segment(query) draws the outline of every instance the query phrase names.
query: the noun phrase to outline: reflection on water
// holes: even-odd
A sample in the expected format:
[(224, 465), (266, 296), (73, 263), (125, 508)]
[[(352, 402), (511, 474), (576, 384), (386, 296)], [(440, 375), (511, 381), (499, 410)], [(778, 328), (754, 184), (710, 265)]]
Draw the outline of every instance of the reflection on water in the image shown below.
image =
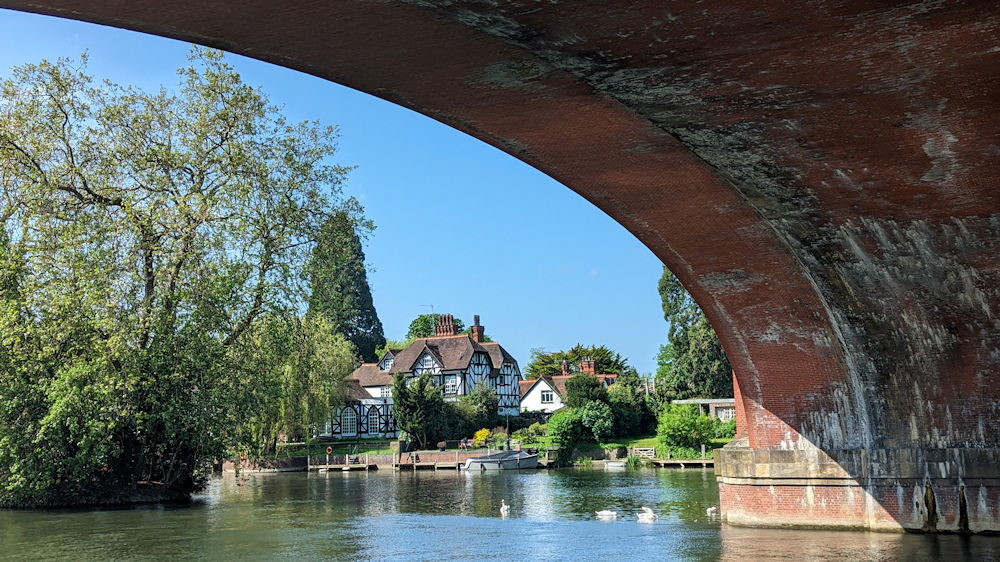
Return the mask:
[[(718, 493), (712, 470), (641, 470), (637, 471), (567, 470), (473, 474), (443, 471), (257, 475), (240, 482), (231, 476), (214, 480), (209, 490), (190, 505), (109, 510), (0, 512), (0, 559), (142, 560), (263, 560), (289, 557), (340, 560), (373, 559), (466, 559), (593, 560), (612, 557), (701, 560), (987, 560), (1000, 558), (1000, 538), (834, 532), (756, 530), (727, 527), (706, 516), (706, 507), (717, 505)], [(647, 505), (661, 516), (655, 523), (638, 523), (635, 511)], [(597, 520), (595, 510), (616, 509), (620, 515), (615, 521)], [(510, 516), (502, 520), (499, 511), (501, 498), (511, 505)]]

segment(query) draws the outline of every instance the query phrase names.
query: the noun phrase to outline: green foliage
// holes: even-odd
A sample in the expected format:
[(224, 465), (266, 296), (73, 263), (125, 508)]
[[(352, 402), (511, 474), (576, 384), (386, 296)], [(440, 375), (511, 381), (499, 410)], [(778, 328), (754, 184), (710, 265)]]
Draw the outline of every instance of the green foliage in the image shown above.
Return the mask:
[(736, 422), (735, 418), (725, 422), (722, 421), (717, 418), (713, 418), (714, 436), (717, 439), (732, 439), (736, 433)]
[[(321, 226), (308, 268), (311, 290), (308, 309), (311, 314), (320, 313), (328, 318), (336, 332), (345, 336), (354, 346), (363, 361), (373, 363), (376, 359), (375, 350), (386, 343), (381, 322), (376, 313), (367, 279), (364, 254), (359, 231), (361, 227), (371, 228), (370, 223), (360, 223), (348, 210), (339, 210), (331, 215)], [(360, 214), (360, 204), (354, 214)]]
[(593, 357), (597, 374), (619, 374), (630, 370), (627, 360), (605, 346), (583, 346), (578, 344), (572, 348), (565, 351), (547, 352), (541, 349), (531, 349), (531, 358), (524, 371), (526, 379), (535, 379), (541, 376), (559, 376), (562, 372), (562, 362), (566, 360), (572, 373), (577, 371), (579, 363), (586, 357)]
[(375, 354), (378, 359), (382, 358), (386, 352), (390, 349), (400, 350), (405, 348), (414, 341), (412, 340), (401, 341), (399, 340), (388, 340), (383, 344), (376, 347)]
[[(244, 84), (217, 51), (194, 48), (175, 92), (164, 89), (150, 93), (106, 83), (96, 85), (84, 72), (86, 58), (16, 67), (0, 86), (0, 216), (4, 217), (0, 247), (0, 506), (29, 506), (130, 501), (141, 482), (158, 482), (143, 498), (183, 498), (199, 487), (207, 462), (243, 451), (259, 452), (279, 428), (299, 428), (336, 400), (344, 374), (354, 363), (348, 344), (320, 331), (323, 319), (300, 320), (308, 294), (306, 269), (321, 225), (340, 211), (358, 215), (338, 194), (347, 169), (328, 163), (336, 148), (337, 129), (312, 123), (288, 124), (262, 93)], [(285, 385), (317, 390), (291, 397)]]
[(571, 408), (580, 408), (592, 401), (607, 402), (607, 392), (601, 380), (591, 375), (580, 373), (576, 373), (566, 381), (567, 406)]
[(669, 323), (668, 344), (661, 346), (657, 361), (656, 386), (657, 398), (664, 404), (672, 400), (695, 397), (722, 398), (733, 396), (732, 377), (732, 368), (713, 329), (701, 310), (677, 279), (668, 269), (664, 268), (659, 287), (665, 320)]
[(591, 431), (596, 442), (603, 442), (612, 436), (613, 431), (614, 417), (610, 407), (605, 403), (597, 401), (591, 401), (584, 405), (580, 410), (581, 419), (583, 426)]
[(559, 449), (556, 461), (559, 464), (566, 464), (571, 461), (573, 450), (582, 439), (589, 434), (583, 424), (582, 417), (578, 410), (571, 408), (563, 408), (552, 415), (547, 425), (548, 435)]
[(392, 389), (394, 416), (399, 429), (415, 439), (418, 448), (427, 449), (430, 443), (436, 442), (437, 432), (444, 428), (446, 406), (440, 388), (433, 383), (432, 376), (428, 373), (424, 373), (415, 378), (407, 378), (401, 373), (396, 373)]
[(482, 383), (475, 385), (469, 394), (461, 396), (457, 403), (464, 415), (466, 423), (473, 428), (480, 427), (491, 427), (496, 425), (499, 400), (496, 390)]
[(654, 418), (648, 409), (643, 395), (639, 393), (637, 389), (631, 386), (616, 383), (607, 388), (607, 401), (614, 418), (614, 435), (618, 437), (627, 437), (650, 432), (654, 429)]
[[(406, 338), (411, 341), (417, 338), (434, 337), (434, 326), (437, 325), (440, 314), (432, 313), (430, 314), (421, 314), (410, 323)], [(453, 317), (453, 322), (456, 334), (465, 331), (465, 326), (463, 321), (457, 317)]]
[(702, 445), (710, 445), (715, 433), (714, 425), (712, 418), (700, 414), (696, 406), (689, 404), (675, 404), (667, 407), (661, 412), (657, 429), (657, 435), (661, 445), (667, 447), (698, 448)]
[(520, 440), (526, 444), (538, 443), (539, 439), (547, 436), (547, 426), (536, 421), (529, 426), (521, 429), (514, 432), (513, 437)]
[(644, 458), (639, 455), (629, 455), (626, 460), (626, 470), (635, 470), (643, 467), (645, 463)]

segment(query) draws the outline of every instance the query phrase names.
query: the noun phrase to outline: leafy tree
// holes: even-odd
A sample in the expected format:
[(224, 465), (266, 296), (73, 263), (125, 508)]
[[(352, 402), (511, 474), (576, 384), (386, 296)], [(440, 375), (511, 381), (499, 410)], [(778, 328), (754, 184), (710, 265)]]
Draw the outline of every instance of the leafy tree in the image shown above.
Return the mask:
[(647, 413), (644, 398), (633, 386), (616, 383), (607, 388), (608, 404), (614, 418), (613, 430), (614, 436), (627, 437), (641, 434), (647, 431), (652, 432), (655, 424), (648, 421), (653, 417)]
[(367, 275), (359, 228), (371, 229), (370, 223), (360, 223), (354, 214), (361, 214), (359, 205), (356, 213), (340, 210), (330, 215), (321, 228), (313, 251), (309, 269), (311, 288), (309, 303), (309, 313), (321, 313), (329, 319), (335, 331), (345, 336), (355, 347), (364, 362), (372, 362), (376, 360), (375, 350), (386, 343), (382, 325), (376, 313), (367, 279)]
[[(293, 327), (307, 297), (306, 272), (316, 234), (331, 215), (349, 209), (338, 193), (347, 169), (327, 162), (335, 152), (336, 129), (314, 123), (288, 124), (261, 92), (243, 83), (218, 51), (194, 48), (177, 89), (150, 93), (106, 83), (96, 87), (85, 73), (86, 57), (76, 64), (66, 59), (16, 67), (0, 87), (0, 216), (4, 217), (0, 270), (0, 506), (32, 506), (184, 498), (201, 485), (208, 460), (260, 449), (281, 408), (296, 409), (282, 392), (287, 368), (332, 392), (342, 380), (341, 367), (324, 365), (323, 350), (335, 346)], [(292, 349), (305, 338), (311, 342), (299, 357), (280, 357), (280, 349)], [(286, 419), (304, 419), (322, 405), (312, 402), (308, 415), (290, 414)], [(264, 325), (283, 326), (288, 330), (271, 335)]]
[(586, 357), (594, 358), (596, 372), (602, 374), (621, 374), (630, 368), (626, 359), (619, 354), (604, 346), (583, 346), (579, 344), (566, 351), (547, 352), (541, 349), (531, 349), (531, 359), (525, 369), (525, 379), (535, 379), (541, 376), (559, 376), (562, 372), (562, 363), (565, 359), (572, 373), (577, 371), (579, 363)]
[(415, 439), (419, 448), (426, 449), (430, 443), (435, 442), (436, 433), (441, 429), (445, 411), (445, 403), (439, 387), (433, 383), (432, 376), (428, 373), (424, 373), (413, 379), (409, 379), (401, 373), (397, 373), (394, 378), (392, 395), (394, 416), (400, 429)]
[(656, 378), (656, 389), (659, 399), (664, 402), (691, 397), (720, 398), (733, 396), (732, 377), (732, 368), (713, 329), (701, 310), (669, 270), (664, 268), (659, 287), (665, 318), (669, 324), (668, 343), (660, 348)]
[(460, 397), (458, 402), (466, 416), (469, 424), (473, 427), (492, 427), (496, 425), (499, 400), (496, 390), (484, 384), (480, 383), (475, 385), (470, 393)]
[(610, 407), (606, 403), (598, 401), (590, 401), (580, 409), (581, 420), (584, 427), (591, 430), (594, 440), (599, 443), (603, 442), (612, 436), (614, 425), (614, 417)]
[(566, 382), (566, 392), (567, 396), (566, 405), (571, 408), (578, 408), (583, 406), (592, 401), (607, 402), (607, 393), (603, 384), (598, 378), (588, 374), (582, 373), (576, 373), (569, 378)]
[[(406, 337), (410, 341), (419, 338), (432, 337), (435, 335), (434, 328), (437, 324), (441, 314), (433, 313), (429, 314), (422, 314), (417, 317), (410, 323)], [(453, 321), (456, 333), (461, 333), (466, 329), (463, 321), (457, 317), (453, 317)]]

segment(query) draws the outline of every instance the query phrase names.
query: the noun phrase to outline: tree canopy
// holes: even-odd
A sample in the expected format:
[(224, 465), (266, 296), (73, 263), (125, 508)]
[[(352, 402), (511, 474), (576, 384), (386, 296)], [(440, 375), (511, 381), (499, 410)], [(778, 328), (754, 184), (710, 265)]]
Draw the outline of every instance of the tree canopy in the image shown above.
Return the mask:
[[(443, 314), (431, 313), (429, 314), (422, 314), (418, 316), (410, 323), (406, 337), (410, 341), (419, 338), (433, 337), (435, 334), (434, 328), (437, 324), (439, 319)], [(465, 329), (464, 322), (459, 318), (453, 316), (453, 323), (456, 333), (462, 333)]]
[(597, 374), (620, 374), (631, 368), (626, 359), (604, 345), (598, 346), (585, 346), (578, 344), (572, 348), (564, 351), (547, 352), (541, 349), (531, 349), (531, 358), (525, 369), (525, 379), (535, 379), (541, 376), (556, 376), (561, 374), (562, 362), (566, 360), (571, 372), (577, 371), (579, 363), (586, 357), (590, 357), (594, 359)]
[(0, 86), (0, 216), (4, 218), (0, 251), (0, 506), (33, 506), (182, 497), (199, 487), (207, 461), (258, 450), (281, 429), (300, 430), (335, 403), (344, 377), (354, 366), (352, 345), (331, 330), (322, 314), (303, 321), (309, 291), (307, 267), (323, 224), (338, 216), (365, 228), (356, 206), (340, 195), (347, 168), (329, 163), (336, 150), (337, 129), (312, 122), (289, 124), (261, 91), (243, 83), (219, 52), (194, 47), (176, 90), (149, 92), (105, 82), (98, 85), (85, 73), (86, 57), (20, 66)]
[[(373, 363), (376, 359), (376, 350), (386, 344), (381, 322), (376, 313), (367, 279), (367, 274), (357, 218), (346, 210), (338, 210), (330, 215), (322, 225), (313, 252), (309, 268), (311, 291), (309, 302), (309, 311), (322, 313), (332, 324), (335, 331), (343, 335), (353, 344), (362, 361)], [(361, 226), (372, 228), (367, 223)], [(360, 214), (360, 206), (355, 215)]]
[(660, 348), (656, 378), (656, 391), (659, 398), (665, 401), (695, 397), (712, 398), (727, 398), (733, 396), (732, 369), (717, 336), (702, 311), (672, 273), (665, 267), (659, 283), (659, 288), (665, 319), (669, 324), (668, 343)]

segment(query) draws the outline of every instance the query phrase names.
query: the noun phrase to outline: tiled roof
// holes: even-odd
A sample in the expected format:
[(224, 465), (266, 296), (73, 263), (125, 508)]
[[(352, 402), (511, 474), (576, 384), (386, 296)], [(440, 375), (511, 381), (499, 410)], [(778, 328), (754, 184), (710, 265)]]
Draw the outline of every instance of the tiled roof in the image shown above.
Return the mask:
[(392, 385), (393, 380), (391, 375), (387, 372), (380, 370), (377, 363), (364, 363), (347, 377), (349, 381), (357, 381), (363, 387), (384, 386), (388, 386)]
[[(558, 375), (554, 376), (544, 377), (550, 384), (560, 395), (565, 401), (566, 397), (566, 383), (573, 375)], [(598, 378), (604, 386), (607, 386), (614, 383), (617, 377), (615, 374), (599, 374), (595, 375), (588, 375)]]
[(519, 396), (522, 400), (524, 397), (537, 382), (538, 378), (533, 380), (522, 380), (518, 381), (519, 387)]
[(498, 344), (494, 342), (482, 344), (474, 342), (467, 334), (451, 336), (442, 336), (417, 339), (406, 348), (395, 354), (393, 366), (389, 373), (404, 372), (410, 372), (415, 364), (426, 350), (430, 352), (442, 367), (442, 370), (466, 370), (475, 352), (483, 352), (488, 354), (495, 368), (499, 368), (503, 362), (515, 363), (513, 357)]
[(359, 401), (365, 398), (370, 398), (371, 396), (361, 385), (357, 380), (347, 380), (346, 399), (350, 401)]
[(485, 342), (485, 343), (478, 344), (489, 353), (493, 367), (499, 369), (503, 363), (509, 363), (516, 364), (516, 360), (497, 342)]

